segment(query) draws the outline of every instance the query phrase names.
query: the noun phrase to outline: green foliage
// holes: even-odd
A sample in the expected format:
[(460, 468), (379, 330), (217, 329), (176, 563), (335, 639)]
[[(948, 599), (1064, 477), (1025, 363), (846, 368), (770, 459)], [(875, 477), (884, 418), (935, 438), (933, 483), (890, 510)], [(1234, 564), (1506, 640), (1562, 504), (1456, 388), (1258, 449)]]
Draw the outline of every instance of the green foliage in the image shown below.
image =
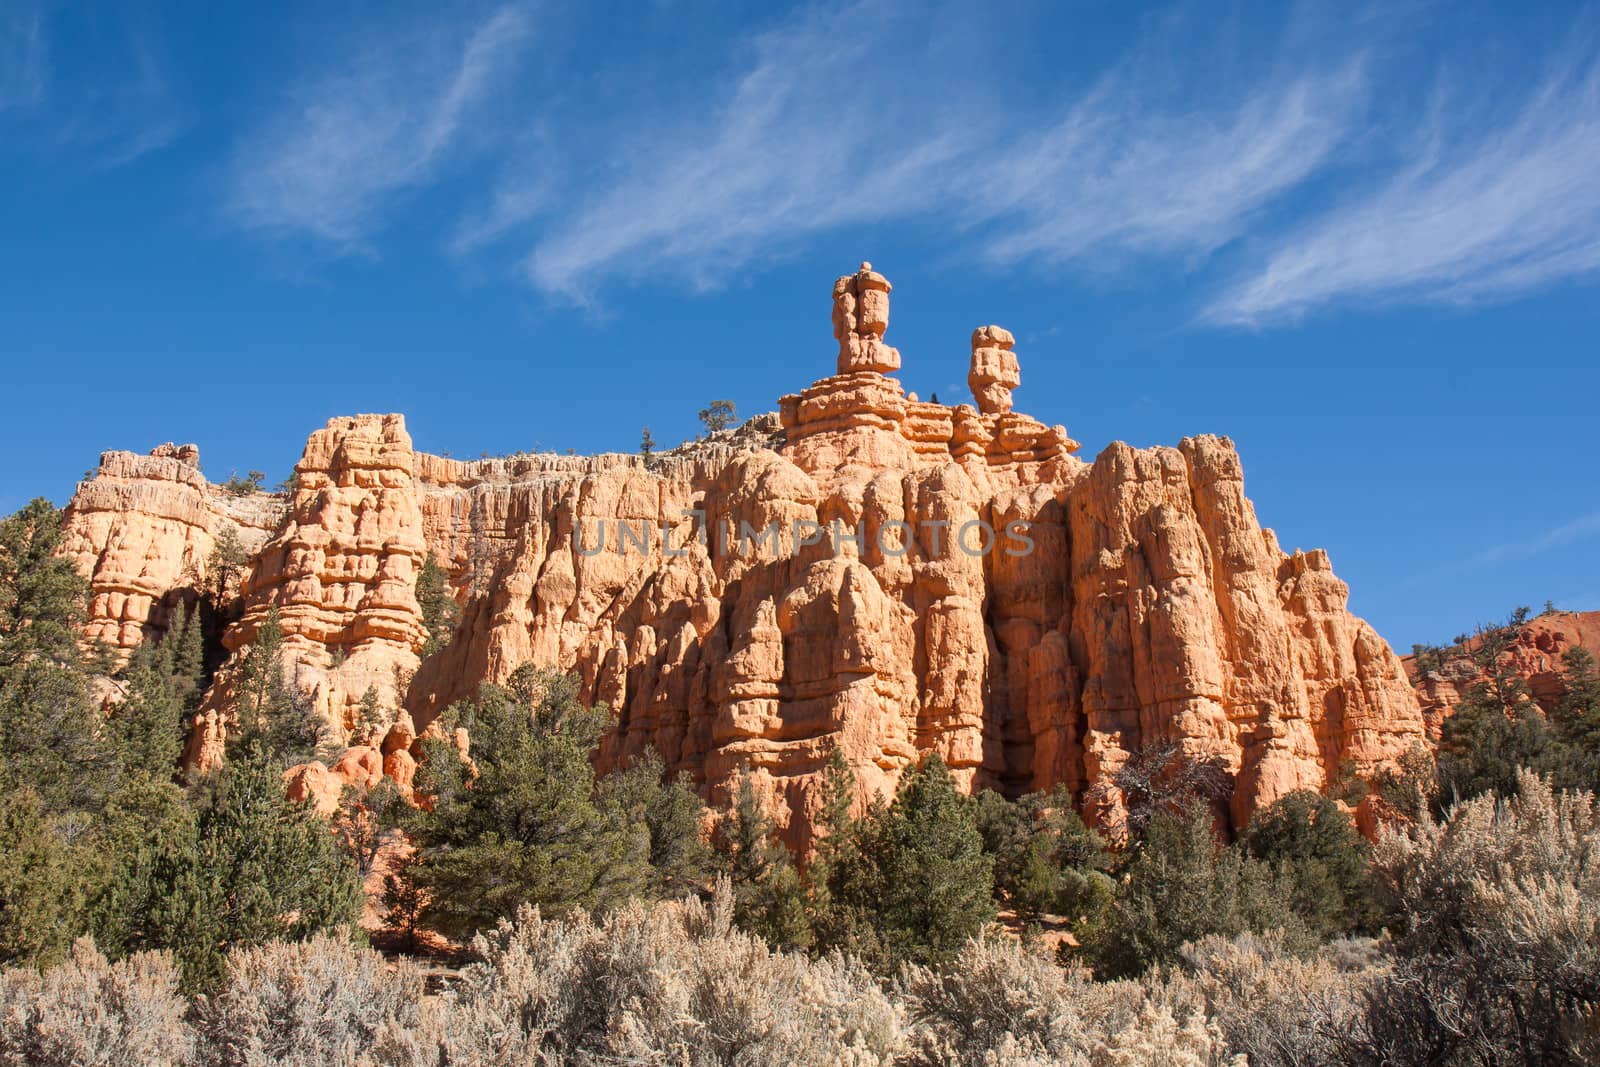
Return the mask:
[(1293, 911), (1317, 938), (1324, 939), (1373, 927), (1378, 916), (1370, 871), (1370, 849), (1347, 814), (1331, 799), (1311, 791), (1295, 791), (1254, 815), (1240, 843), (1248, 854), (1285, 872), (1293, 883)]
[(881, 804), (859, 821), (852, 814), (857, 782), (841, 751), (835, 747), (823, 772), (821, 807), (814, 827), (815, 853), (805, 875), (814, 950), (850, 952), (882, 968), (888, 960), (869, 910), (873, 899), (874, 869), (862, 852), (865, 825), (882, 815)]
[(645, 426), (642, 430), (641, 440), (639, 452), (647, 462), (653, 457), (657, 443), (651, 432), (649, 427)]
[(62, 543), (61, 514), (41, 498), (0, 522), (0, 790), (31, 788), (48, 811), (91, 806), (103, 796), (107, 784), (95, 764), (95, 733), (99, 724), (99, 708), (89, 689), (87, 673), (80, 654), (79, 635), (87, 598), (87, 585), (68, 560), (58, 554)]
[(215, 609), (220, 610), (230, 601), (248, 557), (234, 525), (225, 522), (218, 532), (206, 564), (207, 586), (206, 593)]
[(1151, 965), (1174, 963), (1181, 945), (1211, 935), (1227, 936), (1283, 928), (1297, 945), (1310, 941), (1305, 926), (1291, 910), (1294, 889), (1291, 876), (1247, 855), (1240, 849), (1219, 845), (1210, 808), (1198, 804), (1182, 817), (1160, 812), (1150, 821), (1146, 834), (1124, 858), (1125, 872), (1108, 915), (1089, 934), (1085, 952), (1101, 976), (1135, 976)]
[(231, 472), (229, 477), (223, 484), (224, 490), (232, 496), (242, 496), (261, 491), (266, 476), (263, 472), (256, 470), (250, 470), (241, 478), (236, 471)]
[(995, 859), (995, 888), (1023, 920), (1034, 920), (1047, 913), (1081, 918), (1094, 909), (1101, 894), (1098, 873), (1110, 865), (1103, 841), (1083, 823), (1074, 806), (1069, 790), (1059, 789), (1049, 794), (1030, 794), (1012, 802), (992, 790), (984, 790), (976, 797), (978, 826), (987, 852)]
[(363, 878), (372, 870), (386, 833), (390, 832), (401, 814), (405, 801), (397, 785), (386, 777), (368, 788), (346, 786), (341, 793), (339, 805), (332, 817), (334, 835), (341, 848), (354, 864), (359, 875)]
[(8, 672), (27, 659), (41, 657), (63, 666), (77, 663), (79, 627), (84, 617), (87, 586), (70, 561), (58, 554), (62, 541), (61, 513), (41, 497), (0, 522), (0, 671)]
[(698, 417), (709, 433), (719, 432), (733, 425), (736, 419), (736, 408), (732, 401), (721, 399), (711, 401), (706, 408), (700, 410)]
[(276, 607), (270, 610), (240, 662), (234, 696), (239, 729), (229, 738), (230, 757), (257, 754), (282, 768), (312, 760), (325, 740), (325, 727), (304, 695), (297, 692), (287, 678), (283, 656), (283, 632)]
[(180, 626), (160, 640), (147, 638), (131, 655), (125, 674), (125, 696), (108, 717), (100, 741), (101, 756), (110, 762), (122, 778), (145, 774), (160, 779), (170, 779), (175, 775), (189, 718), (197, 708), (204, 688), (199, 639), (200, 623), (197, 610), (189, 612)]
[(420, 656), (425, 659), (448, 644), (460, 620), (460, 608), (452, 593), (448, 572), (439, 565), (431, 551), (425, 559), (417, 577), (416, 596), (422, 615), (422, 620), (427, 636)]
[(397, 865), (395, 870), (385, 874), (381, 896), (385, 929), (399, 936), (406, 951), (415, 951), (425, 911), (426, 899), (424, 892), (411, 872), (411, 868), (416, 862), (414, 857), (409, 857)]
[(1519, 769), (1546, 765), (1552, 738), (1542, 711), (1535, 702), (1510, 653), (1530, 610), (1519, 606), (1503, 624), (1480, 626), (1474, 634), (1457, 637), (1457, 654), (1468, 658), (1481, 674), (1481, 679), (1469, 687), (1449, 718), (1443, 723), (1437, 770), (1436, 809), (1488, 792), (1507, 797), (1516, 791)]
[(167, 777), (136, 776), (128, 778), (112, 796), (96, 825), (92, 842), (102, 865), (91, 896), (87, 925), (97, 944), (114, 957), (141, 950), (162, 948), (184, 935), (176, 920), (186, 909), (176, 896), (184, 884), (183, 872), (197, 860), (198, 828), (196, 813), (183, 791)]
[(1563, 693), (1550, 718), (1560, 751), (1550, 761), (1557, 785), (1600, 792), (1600, 673), (1594, 655), (1582, 646), (1572, 646), (1563, 653)]
[(394, 711), (385, 707), (375, 686), (370, 685), (363, 693), (358, 709), (356, 722), (350, 738), (350, 743), (377, 747), (396, 719)]
[(339, 848), (326, 823), (306, 805), (287, 801), (279, 768), (262, 752), (249, 752), (233, 759), (199, 787), (194, 853), (157, 867), (157, 876), (166, 887), (164, 905), (157, 910), (158, 943), (171, 948), (184, 971), (186, 988), (205, 988), (220, 978), (227, 947), (261, 944), (275, 938), (297, 939), (355, 923), (362, 906), (360, 879), (353, 863)]
[(803, 885), (786, 848), (773, 838), (773, 826), (762, 801), (753, 788), (748, 774), (741, 777), (736, 799), (721, 828), (720, 855), (734, 891), (734, 919), (743, 928), (758, 935), (775, 947), (789, 949), (806, 948), (813, 940)]
[(654, 873), (656, 895), (674, 900), (705, 887), (712, 873), (712, 855), (700, 831), (706, 808), (686, 773), (670, 778), (660, 757), (652, 748), (626, 768), (611, 775), (599, 785), (607, 800), (620, 806), (630, 824), (644, 826), (650, 838), (648, 861)]
[(0, 793), (0, 964), (55, 961), (61, 959), (81, 926), (86, 902), (84, 868), (92, 862), (93, 852), (74, 841), (76, 827), (62, 816), (53, 815), (37, 792), (26, 788), (13, 788)]
[(867, 911), (885, 950), (893, 959), (927, 963), (951, 958), (967, 940), (979, 934), (995, 916), (993, 860), (985, 851), (972, 799), (961, 794), (943, 761), (934, 753), (904, 776), (891, 806), (873, 811), (859, 831), (858, 856), (866, 868)]
[(585, 707), (577, 698), (572, 680), (558, 674), (518, 671), (507, 690), (485, 685), (475, 706), (455, 709), (471, 728), (478, 774), (468, 787), (459, 760), (441, 744), (425, 749), (427, 774), (418, 777), (433, 809), (409, 813), (405, 824), (420, 852), (409, 875), (428, 898), (426, 921), (451, 935), (473, 933), (513, 914), (519, 905), (532, 902), (550, 914), (612, 909), (630, 897), (645, 894), (652, 881), (649, 832), (643, 825), (631, 823), (621, 803), (597, 789), (590, 755), (609, 721), (606, 709)]

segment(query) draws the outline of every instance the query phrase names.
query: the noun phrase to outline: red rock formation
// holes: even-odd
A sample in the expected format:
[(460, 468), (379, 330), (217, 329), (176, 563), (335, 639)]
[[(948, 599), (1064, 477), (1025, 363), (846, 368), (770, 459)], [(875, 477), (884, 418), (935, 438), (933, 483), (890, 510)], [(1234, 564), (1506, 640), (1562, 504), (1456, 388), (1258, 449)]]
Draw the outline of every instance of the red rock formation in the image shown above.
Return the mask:
[[(381, 707), (399, 708), (426, 639), (415, 594), (416, 576), (425, 554), (422, 517), (412, 472), (415, 458), (401, 415), (340, 417), (312, 435), (295, 470), (295, 491), (280, 529), (260, 551), (241, 587), (244, 613), (222, 638), (227, 651), (237, 654), (251, 644), (271, 612), (277, 611), (283, 633), (283, 664), (289, 680), (340, 737), (351, 738), (365, 693), (374, 691)], [(186, 758), (191, 765), (206, 767), (220, 759), (237, 659), (224, 666), (204, 703)]]
[[(884, 344), (890, 285), (867, 265), (833, 287), (837, 374), (779, 402), (780, 437), (770, 422), (659, 456), (523, 456), (466, 463), (412, 452), (399, 415), (336, 419), (308, 443), (289, 517), (258, 558), (245, 588), (247, 612), (227, 644), (241, 649), (276, 604), (299, 683), (342, 726), (367, 687), (412, 676), (403, 701), (417, 724), (527, 662), (576, 672), (587, 698), (612, 705), (619, 719), (597, 758), (607, 768), (654, 747), (672, 769), (691, 772), (712, 802), (726, 802), (739, 776), (749, 774), (795, 842), (807, 838), (819, 771), (837, 746), (856, 769), (863, 796), (889, 790), (920, 753), (938, 751), (964, 783), (1019, 791), (1065, 783), (1081, 793), (1105, 784), (1139, 748), (1173, 740), (1191, 755), (1219, 758), (1233, 776), (1233, 820), (1295, 788), (1321, 786), (1347, 763), (1369, 774), (1424, 736), (1418, 701), (1389, 646), (1346, 610), (1347, 591), (1322, 552), (1286, 554), (1257, 522), (1231, 442), (1211, 436), (1144, 451), (1116, 443), (1086, 464), (1065, 431), (1010, 410), (1021, 377), (1010, 333), (993, 325), (974, 331), (971, 380), (979, 405), (952, 407), (909, 399), (893, 377), (900, 353)], [(411, 583), (426, 551), (449, 569), (465, 611), (454, 641), (418, 667), (422, 633)], [(414, 768), (414, 730), (408, 717), (384, 741), (385, 774), (406, 779)], [(1116, 821), (1114, 791), (1099, 789), (1094, 818)]]
[[(1547, 713), (1553, 710), (1564, 692), (1562, 655), (1576, 644), (1600, 655), (1600, 611), (1582, 612), (1551, 611), (1528, 620), (1519, 627), (1514, 644), (1502, 657), (1528, 685), (1530, 693)], [(1437, 741), (1443, 723), (1473, 685), (1487, 678), (1468, 655), (1447, 655), (1437, 669), (1419, 670), (1416, 655), (1404, 656), (1404, 665), (1419, 697), (1430, 738)], [(1480, 643), (1475, 638), (1467, 642), (1467, 649), (1476, 649)]]
[(89, 580), (91, 593), (85, 636), (125, 652), (137, 646), (147, 634), (164, 632), (178, 603), (193, 604), (211, 577), (207, 571), (218, 536), (231, 527), (247, 554), (256, 554), (278, 524), (284, 506), (279, 499), (262, 491), (236, 495), (209, 483), (199, 469), (199, 450), (193, 445), (164, 444), (146, 456), (120, 451), (105, 452), (94, 475), (80, 484), (64, 516), (65, 550)]

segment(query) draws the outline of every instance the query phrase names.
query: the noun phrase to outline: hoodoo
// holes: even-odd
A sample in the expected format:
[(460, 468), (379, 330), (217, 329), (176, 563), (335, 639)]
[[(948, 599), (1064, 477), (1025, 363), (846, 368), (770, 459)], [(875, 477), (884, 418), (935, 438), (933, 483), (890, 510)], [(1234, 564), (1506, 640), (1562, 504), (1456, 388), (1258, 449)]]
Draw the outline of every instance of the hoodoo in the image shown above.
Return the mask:
[[(822, 768), (836, 747), (849, 759), (863, 794), (888, 792), (920, 754), (937, 751), (966, 786), (989, 784), (1012, 793), (1064, 784), (1082, 798), (1090, 817), (1114, 827), (1121, 808), (1112, 777), (1139, 750), (1168, 743), (1227, 768), (1234, 823), (1294, 788), (1321, 788), (1340, 773), (1370, 774), (1425, 738), (1419, 701), (1389, 645), (1347, 610), (1347, 591), (1322, 551), (1286, 553), (1257, 521), (1231, 441), (1208, 435), (1142, 451), (1117, 442), (1086, 463), (1066, 431), (1013, 410), (1022, 375), (1012, 333), (991, 324), (973, 330), (968, 380), (976, 406), (918, 402), (893, 378), (902, 354), (885, 343), (892, 285), (866, 263), (833, 284), (836, 373), (778, 401), (778, 413), (655, 457), (529, 455), (465, 462), (415, 452), (400, 415), (339, 417), (311, 436), (286, 500), (231, 495), (205, 481), (187, 452), (109, 453), (69, 509), (70, 552), (94, 586), (89, 632), (126, 648), (168, 624), (171, 606), (200, 586), (211, 546), (229, 527), (251, 557), (224, 645), (236, 658), (275, 607), (293, 682), (347, 736), (371, 688), (400, 719), (381, 746), (386, 768), (447, 705), (529, 663), (575, 672), (588, 699), (610, 705), (617, 718), (597, 758), (612, 767), (652, 747), (719, 804), (748, 775), (794, 842), (807, 839)], [(429, 553), (448, 569), (463, 614), (452, 640), (426, 660), (415, 574)], [(191, 760), (213, 760), (228, 718), (230, 666), (220, 670), (190, 748)], [(657, 534), (591, 550), (598, 527)], [(366, 752), (343, 762), (371, 773)]]

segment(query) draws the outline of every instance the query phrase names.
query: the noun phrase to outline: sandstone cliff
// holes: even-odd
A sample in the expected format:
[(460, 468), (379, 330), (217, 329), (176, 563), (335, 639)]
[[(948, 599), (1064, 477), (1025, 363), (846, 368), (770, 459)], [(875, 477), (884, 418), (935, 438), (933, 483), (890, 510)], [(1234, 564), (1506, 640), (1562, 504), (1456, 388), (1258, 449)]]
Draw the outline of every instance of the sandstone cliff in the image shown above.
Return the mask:
[(104, 452), (93, 476), (79, 484), (66, 513), (64, 550), (92, 583), (86, 636), (126, 653), (148, 636), (164, 633), (177, 606), (192, 606), (216, 576), (210, 572), (218, 539), (231, 532), (247, 557), (256, 555), (281, 520), (282, 501), (266, 492), (232, 493), (209, 483), (199, 469), (199, 450), (193, 445), (164, 444), (145, 456), (123, 451)]
[[(1012, 410), (1022, 374), (1012, 335), (996, 325), (974, 330), (969, 378), (978, 406), (921, 403), (890, 376), (901, 354), (885, 344), (891, 285), (867, 264), (834, 285), (836, 373), (779, 402), (779, 414), (661, 456), (523, 456), (467, 463), (414, 452), (400, 415), (336, 418), (307, 442), (293, 499), (254, 557), (227, 649), (243, 649), (273, 606), (282, 619), (297, 686), (343, 731), (368, 686), (407, 710), (404, 736), (383, 741), (386, 755), (404, 750), (444, 706), (530, 662), (576, 672), (588, 697), (611, 705), (619, 719), (597, 758), (610, 767), (652, 747), (723, 803), (740, 774), (751, 776), (795, 841), (807, 837), (818, 773), (836, 745), (856, 769), (863, 795), (889, 790), (918, 754), (937, 750), (964, 782), (1019, 791), (1064, 783), (1085, 796), (1142, 747), (1175, 740), (1191, 755), (1218, 757), (1231, 772), (1234, 822), (1292, 788), (1319, 787), (1347, 766), (1366, 775), (1424, 736), (1419, 705), (1399, 660), (1371, 628), (1346, 612), (1347, 590), (1321, 551), (1285, 553), (1257, 522), (1231, 441), (1209, 435), (1146, 451), (1115, 443), (1088, 464), (1065, 431)], [(95, 583), (99, 625), (149, 622), (145, 603), (117, 602), (138, 572), (140, 597), (159, 602), (210, 522), (198, 502), (179, 520), (158, 475), (115, 468), (81, 487), (73, 506), (74, 555)], [(425, 662), (414, 579), (428, 552), (449, 568), (464, 615), (453, 641)], [(191, 758), (214, 752), (227, 712), (227, 668), (214, 688)], [(1117, 795), (1100, 788), (1092, 817), (1116, 821)], [(195, 472), (187, 489), (196, 502), (216, 497)], [(371, 757), (360, 753), (346, 770), (367, 776)]]

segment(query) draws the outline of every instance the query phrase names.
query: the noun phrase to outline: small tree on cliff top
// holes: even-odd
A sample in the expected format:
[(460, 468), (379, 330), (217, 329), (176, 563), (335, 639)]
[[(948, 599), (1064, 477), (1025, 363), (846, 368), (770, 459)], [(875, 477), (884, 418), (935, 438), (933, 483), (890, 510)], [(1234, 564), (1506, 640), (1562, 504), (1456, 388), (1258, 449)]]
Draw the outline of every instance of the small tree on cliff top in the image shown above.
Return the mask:
[(734, 424), (736, 417), (736, 408), (732, 401), (724, 399), (712, 400), (706, 408), (700, 410), (698, 416), (708, 433), (715, 433), (726, 429)]

